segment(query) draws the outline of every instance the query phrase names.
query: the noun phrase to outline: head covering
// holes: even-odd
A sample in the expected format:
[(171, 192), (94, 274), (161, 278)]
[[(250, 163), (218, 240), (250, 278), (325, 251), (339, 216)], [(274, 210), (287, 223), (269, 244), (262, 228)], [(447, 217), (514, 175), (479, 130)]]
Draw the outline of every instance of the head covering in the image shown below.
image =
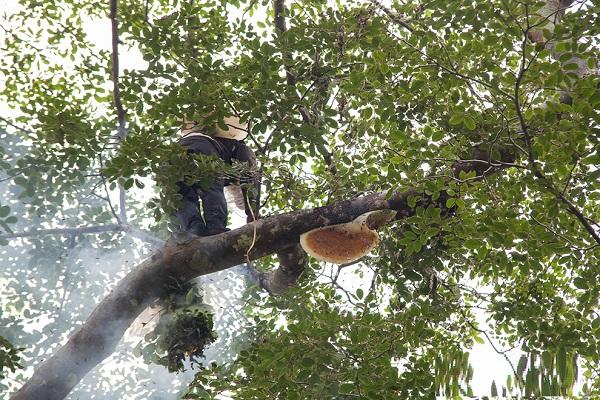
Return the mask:
[(184, 120), (181, 128), (181, 132), (183, 135), (187, 135), (193, 133), (197, 133), (201, 132), (205, 130), (205, 129), (206, 128), (197, 121), (191, 121), (184, 118)]
[(240, 140), (244, 140), (248, 134), (248, 123), (242, 123), (239, 118), (234, 116), (226, 117), (225, 116), (224, 121), (227, 126), (226, 130), (222, 129), (218, 124), (210, 132), (211, 136), (230, 139)]
[(224, 117), (224, 122), (228, 129), (224, 129), (217, 124), (211, 128), (209, 128), (197, 121), (190, 121), (185, 118), (181, 130), (184, 135), (195, 133), (204, 133), (210, 136), (238, 140), (244, 140), (248, 133), (248, 123), (242, 123), (238, 117), (232, 116)]

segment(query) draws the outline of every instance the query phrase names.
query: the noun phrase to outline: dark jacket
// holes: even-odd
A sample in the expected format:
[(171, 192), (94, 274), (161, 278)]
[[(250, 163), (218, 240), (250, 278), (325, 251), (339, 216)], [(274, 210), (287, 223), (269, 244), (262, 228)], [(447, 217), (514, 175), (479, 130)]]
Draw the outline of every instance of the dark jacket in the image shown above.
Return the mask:
[[(258, 211), (260, 192), (260, 180), (258, 175), (256, 159), (253, 151), (242, 141), (231, 139), (216, 137), (212, 137), (197, 133), (192, 133), (180, 138), (179, 143), (191, 153), (210, 155), (217, 155), (220, 159), (229, 164), (236, 160), (243, 163), (248, 163), (249, 170), (250, 172), (240, 177), (239, 181), (223, 180), (222, 185), (237, 184), (241, 184), (244, 198), (248, 200), (244, 202), (246, 215), (250, 218), (253, 214), (255, 219), (258, 217)], [(248, 207), (248, 201), (249, 201), (252, 207), (252, 212)]]

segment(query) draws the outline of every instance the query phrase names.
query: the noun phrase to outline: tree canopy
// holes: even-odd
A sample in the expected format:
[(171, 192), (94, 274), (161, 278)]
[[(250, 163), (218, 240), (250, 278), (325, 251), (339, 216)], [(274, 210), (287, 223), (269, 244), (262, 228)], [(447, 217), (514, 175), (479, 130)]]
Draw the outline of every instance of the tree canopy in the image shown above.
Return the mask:
[[(108, 5), (86, 0), (18, 1), (1, 17), (0, 101), (4, 106), (0, 121), (0, 245), (0, 387), (21, 400), (43, 393), (49, 398), (64, 398), (94, 366), (111, 355), (128, 326), (159, 298), (166, 310), (184, 296), (187, 315), (203, 315), (202, 298), (187, 285), (196, 277), (246, 264), (247, 287), (236, 286), (244, 305), (223, 308), (201, 327), (208, 332), (197, 348), (214, 340), (211, 324), (228, 324), (228, 337), (214, 363), (198, 367), (188, 387), (147, 387), (151, 373), (136, 384), (135, 372), (122, 366), (118, 382), (86, 379), (75, 388), (78, 398), (162, 398), (214, 398), (220, 395), (240, 399), (424, 398), (472, 395), (469, 353), (476, 343), (490, 342), (499, 354), (515, 347), (524, 353), (508, 377), (499, 376), (486, 394), (561, 395), (600, 395), (600, 283), (600, 72), (600, 6), (597, 1), (547, 0), (441, 1), (327, 1), (111, 0)], [(218, 124), (231, 113), (252, 124), (247, 143), (257, 154), (262, 182), (260, 219), (222, 235), (192, 239), (170, 234), (169, 218), (178, 205), (176, 181), (209, 182), (221, 174), (236, 175), (245, 167), (201, 156), (189, 158), (177, 143), (183, 118)], [(319, 227), (348, 222), (365, 213), (393, 209), (393, 220), (379, 227), (380, 243), (369, 255), (350, 265), (333, 265), (308, 258), (297, 244), (300, 234)], [(161, 362), (156, 352), (156, 330), (136, 350), (149, 362)], [(112, 356), (117, 363), (133, 356), (128, 349)], [(124, 53), (140, 59), (130, 63)], [(179, 359), (168, 368), (180, 369)]]

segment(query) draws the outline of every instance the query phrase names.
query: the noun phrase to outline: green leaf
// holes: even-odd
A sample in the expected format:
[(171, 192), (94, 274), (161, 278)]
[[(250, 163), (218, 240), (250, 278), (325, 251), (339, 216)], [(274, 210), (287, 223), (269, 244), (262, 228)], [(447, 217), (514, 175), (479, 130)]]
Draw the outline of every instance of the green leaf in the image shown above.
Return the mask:
[(339, 392), (342, 394), (346, 394), (353, 393), (354, 389), (355, 391), (356, 385), (352, 382), (348, 382), (346, 383), (342, 383), (339, 387)]
[(130, 178), (126, 180), (123, 185), (123, 188), (126, 190), (130, 189), (133, 185), (134, 183), (134, 179), (132, 178)]
[(438, 141), (442, 140), (444, 136), (444, 132), (442, 131), (436, 130), (438, 131), (434, 131), (431, 137), (432, 140), (434, 141)]
[(3, 218), (9, 215), (10, 211), (10, 207), (8, 206), (1, 206), (0, 209), (0, 218)]
[(474, 130), (476, 128), (476, 124), (474, 120), (471, 117), (467, 116), (466, 116), (463, 121), (466, 128), (470, 130)]
[(452, 115), (449, 120), (450, 125), (456, 126), (461, 124), (462, 123), (463, 123), (464, 118), (464, 114), (460, 113), (459, 115), (458, 113)]
[(491, 395), (492, 397), (496, 397), (498, 396), (498, 392), (497, 387), (495, 381), (496, 380), (493, 380), (491, 386)]
[(526, 355), (522, 355), (519, 360), (517, 366), (517, 371), (518, 378), (523, 377), (523, 374), (525, 370), (528, 358)]
[(416, 196), (409, 196), (408, 199), (407, 203), (409, 207), (414, 208), (416, 205), (418, 199), (420, 199)]
[(464, 246), (469, 249), (476, 249), (480, 248), (482, 244), (479, 240), (475, 239), (469, 239), (464, 242)]
[(576, 277), (573, 282), (575, 287), (579, 288), (580, 289), (586, 289), (588, 286), (588, 282), (584, 279), (580, 277)]
[(306, 358), (303, 358), (301, 364), (305, 367), (310, 367), (314, 365), (315, 363), (313, 359), (308, 357), (304, 357)]
[(592, 107), (596, 107), (596, 106), (600, 105), (600, 91), (598, 90), (594, 92), (594, 94), (588, 98), (588, 101)]

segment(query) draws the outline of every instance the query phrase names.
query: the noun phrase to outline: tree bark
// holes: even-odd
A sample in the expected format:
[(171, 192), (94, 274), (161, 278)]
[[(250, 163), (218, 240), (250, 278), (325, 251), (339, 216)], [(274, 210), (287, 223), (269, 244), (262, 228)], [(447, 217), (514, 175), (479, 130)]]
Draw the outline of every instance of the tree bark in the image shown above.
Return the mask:
[(272, 295), (280, 295), (287, 291), (290, 287), (294, 286), (300, 276), (306, 267), (308, 262), (306, 254), (300, 245), (298, 244), (282, 252), (277, 253), (279, 264), (277, 269), (264, 273), (259, 273), (256, 279), (261, 287)]

